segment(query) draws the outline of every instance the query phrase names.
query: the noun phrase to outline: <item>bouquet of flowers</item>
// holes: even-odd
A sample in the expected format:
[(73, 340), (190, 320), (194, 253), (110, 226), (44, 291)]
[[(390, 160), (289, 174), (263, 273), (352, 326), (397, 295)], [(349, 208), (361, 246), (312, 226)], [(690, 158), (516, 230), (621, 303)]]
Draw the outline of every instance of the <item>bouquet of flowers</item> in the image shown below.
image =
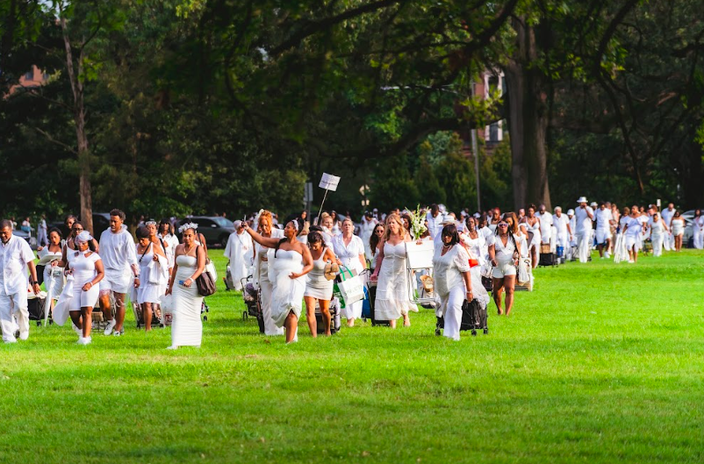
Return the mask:
[(410, 214), (411, 218), (410, 232), (413, 238), (416, 239), (420, 238), (421, 236), (427, 229), (425, 225), (425, 216), (422, 212), (419, 204), (418, 203), (416, 210)]

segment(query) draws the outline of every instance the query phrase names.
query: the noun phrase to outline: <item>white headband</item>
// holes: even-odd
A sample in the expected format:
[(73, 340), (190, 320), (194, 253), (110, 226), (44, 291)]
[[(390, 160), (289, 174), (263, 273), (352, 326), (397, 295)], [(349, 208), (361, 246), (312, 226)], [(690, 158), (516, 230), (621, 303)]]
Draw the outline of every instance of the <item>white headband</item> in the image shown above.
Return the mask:
[(76, 236), (75, 241), (78, 242), (85, 243), (93, 239), (93, 238), (89, 232), (85, 230), (84, 230)]
[(178, 230), (180, 232), (178, 233), (183, 233), (185, 230), (190, 229), (197, 230), (198, 228), (198, 224), (196, 223), (194, 223), (190, 222), (192, 223), (187, 223), (180, 226)]

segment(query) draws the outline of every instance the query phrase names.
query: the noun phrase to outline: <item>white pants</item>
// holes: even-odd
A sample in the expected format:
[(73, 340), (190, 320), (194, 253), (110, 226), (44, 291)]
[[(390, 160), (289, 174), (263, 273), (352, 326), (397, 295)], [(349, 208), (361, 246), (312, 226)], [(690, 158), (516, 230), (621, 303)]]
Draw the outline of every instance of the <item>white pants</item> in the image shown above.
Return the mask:
[(265, 335), (272, 336), (284, 335), (284, 328), (277, 326), (272, 317), (271, 310), (271, 306), (273, 290), (273, 284), (267, 279), (260, 279), (259, 283), (261, 290), (261, 300), (262, 316), (264, 321)]
[(9, 295), (5, 294), (4, 291), (0, 291), (0, 324), (2, 328), (2, 339), (6, 342), (16, 342), (15, 333), (18, 329), (21, 333), (29, 333), (29, 318), (28, 309), (27, 292), (25, 291)]
[(693, 234), (693, 244), (694, 248), (699, 249), (700, 249), (704, 248), (704, 232), (700, 231), (698, 227), (697, 226), (693, 226), (694, 231)]
[(666, 233), (664, 238), (663, 245), (665, 250), (668, 251), (674, 250), (674, 238), (672, 234), (670, 233)]
[(589, 257), (592, 244), (592, 230), (587, 230), (578, 233), (577, 235), (578, 257), (580, 262), (584, 263), (588, 262)]
[(651, 239), (653, 250), (653, 256), (658, 257), (662, 255), (663, 248), (663, 244), (665, 236), (664, 234), (651, 234)]
[(458, 341), (460, 340), (460, 329), (462, 318), (462, 306), (465, 299), (465, 285), (457, 285), (452, 288), (449, 294), (440, 297), (441, 303), (441, 309), (443, 313), (444, 323), (443, 335), (448, 338)]

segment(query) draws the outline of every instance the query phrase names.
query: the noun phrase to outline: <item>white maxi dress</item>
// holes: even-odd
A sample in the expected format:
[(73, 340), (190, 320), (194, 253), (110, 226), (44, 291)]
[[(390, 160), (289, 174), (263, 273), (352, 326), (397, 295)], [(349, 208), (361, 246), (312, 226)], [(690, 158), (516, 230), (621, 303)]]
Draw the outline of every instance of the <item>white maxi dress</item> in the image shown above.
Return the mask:
[[(360, 237), (353, 235), (348, 245), (345, 245), (344, 240), (342, 235), (338, 235), (333, 240), (333, 250), (344, 266), (360, 275), (363, 270), (363, 266), (359, 259), (359, 255), (365, 255), (364, 245)], [(341, 316), (347, 319), (361, 318), (363, 301), (359, 301), (351, 304), (347, 304), (345, 308), (342, 309)]]
[(392, 246), (387, 241), (384, 245), (384, 257), (378, 275), (377, 290), (375, 304), (375, 320), (396, 320), (411, 311), (417, 311), (417, 305), (411, 300), (409, 280), (410, 276), (406, 264), (406, 254), (405, 241)]
[(299, 273), (303, 270), (302, 256), (299, 252), (291, 250), (279, 250), (269, 255), (274, 257), (270, 262), (269, 273), (269, 277), (273, 284), (273, 292), (271, 300), (271, 317), (277, 327), (282, 328), (288, 315), (292, 312), (299, 318), (302, 310), (302, 302), (306, 286), (306, 277), (304, 276), (293, 279), (289, 278), (292, 272)]
[(178, 255), (175, 261), (178, 267), (172, 290), (173, 321), (171, 326), (172, 346), (201, 346), (202, 332), (201, 309), (203, 298), (198, 294), (197, 285), (193, 281), (190, 287), (185, 287), (177, 282), (188, 280), (195, 272), (197, 267), (197, 258), (189, 255)]
[(661, 219), (656, 222), (653, 222), (651, 226), (651, 239), (653, 250), (653, 256), (658, 257), (662, 256), (663, 249), (665, 237), (666, 236), (664, 228), (663, 220)]

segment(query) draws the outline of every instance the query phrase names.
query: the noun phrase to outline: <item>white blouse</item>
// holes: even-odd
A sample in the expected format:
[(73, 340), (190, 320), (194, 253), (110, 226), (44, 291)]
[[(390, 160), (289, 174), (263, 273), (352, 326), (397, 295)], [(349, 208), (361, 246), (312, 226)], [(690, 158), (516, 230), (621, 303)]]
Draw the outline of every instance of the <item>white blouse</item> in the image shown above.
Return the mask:
[(454, 246), (442, 256), (442, 247), (436, 248), (436, 252), (433, 260), (433, 271), (435, 283), (435, 289), (441, 297), (449, 294), (452, 289), (458, 286), (464, 286), (464, 281), (461, 273), (470, 272), (469, 260), (469, 256), (464, 248), (459, 244)]

